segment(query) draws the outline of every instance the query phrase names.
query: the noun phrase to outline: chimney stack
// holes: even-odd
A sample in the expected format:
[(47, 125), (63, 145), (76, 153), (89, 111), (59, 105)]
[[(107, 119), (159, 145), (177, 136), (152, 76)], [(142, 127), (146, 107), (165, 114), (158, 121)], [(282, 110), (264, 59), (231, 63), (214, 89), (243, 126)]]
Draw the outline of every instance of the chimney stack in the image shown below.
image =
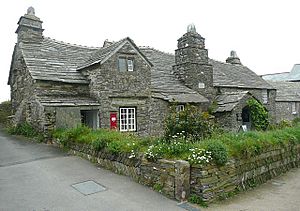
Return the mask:
[(44, 29), (42, 27), (42, 22), (39, 18), (35, 16), (35, 11), (33, 7), (29, 7), (27, 10), (27, 14), (26, 14), (23, 16), (21, 16), (18, 22), (18, 27), (16, 31), (16, 32), (18, 35), (18, 44), (19, 42), (28, 41), (41, 41), (43, 38), (43, 33)]
[(235, 51), (231, 51), (230, 54), (230, 58), (229, 56), (226, 60), (226, 63), (234, 64), (238, 65), (242, 65), (242, 64), (238, 56), (237, 57), (237, 53)]

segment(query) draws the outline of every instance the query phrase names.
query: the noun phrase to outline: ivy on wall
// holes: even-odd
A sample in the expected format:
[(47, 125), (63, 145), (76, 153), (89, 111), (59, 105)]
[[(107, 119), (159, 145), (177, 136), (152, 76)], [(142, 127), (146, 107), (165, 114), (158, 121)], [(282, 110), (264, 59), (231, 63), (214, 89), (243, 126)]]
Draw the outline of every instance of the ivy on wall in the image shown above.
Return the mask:
[(253, 99), (249, 99), (247, 102), (248, 108), (249, 106), (251, 120), (252, 126), (257, 130), (266, 130), (269, 124), (269, 117), (267, 109), (259, 102), (257, 100)]

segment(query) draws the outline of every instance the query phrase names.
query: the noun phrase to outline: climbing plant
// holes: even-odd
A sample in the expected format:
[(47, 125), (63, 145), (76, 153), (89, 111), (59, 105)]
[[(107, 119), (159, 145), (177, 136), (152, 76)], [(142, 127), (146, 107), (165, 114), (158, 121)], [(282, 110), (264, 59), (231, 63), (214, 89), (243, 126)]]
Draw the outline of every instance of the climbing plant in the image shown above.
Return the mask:
[(269, 120), (268, 117), (269, 117), (267, 109), (259, 102), (257, 100), (253, 99), (249, 99), (247, 102), (248, 108), (249, 106), (251, 120), (252, 126), (257, 130), (266, 130), (269, 124)]

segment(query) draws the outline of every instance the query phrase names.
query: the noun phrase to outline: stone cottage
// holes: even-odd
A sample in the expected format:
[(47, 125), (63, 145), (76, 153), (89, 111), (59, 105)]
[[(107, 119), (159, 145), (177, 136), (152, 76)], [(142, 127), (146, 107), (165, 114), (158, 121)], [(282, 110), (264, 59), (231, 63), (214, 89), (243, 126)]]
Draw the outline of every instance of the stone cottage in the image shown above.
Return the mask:
[(290, 72), (284, 72), (280, 73), (263, 75), (262, 78), (268, 81), (273, 87), (277, 89), (277, 93), (275, 101), (276, 101), (276, 121), (279, 122), (283, 120), (288, 120), (290, 121), (296, 118), (300, 117), (299, 111), (300, 113), (300, 64), (295, 64)]
[(95, 48), (69, 44), (49, 38), (43, 36), (42, 22), (35, 14), (34, 8), (30, 7), (25, 15), (20, 18), (16, 32), (18, 39), (14, 49), (8, 82), (11, 88), (11, 99), (14, 112), (14, 122), (18, 123), (26, 121), (31, 123), (41, 131), (48, 132), (54, 128), (67, 127), (73, 127), (79, 124), (84, 124), (94, 128), (109, 128), (124, 131), (134, 131), (141, 135), (158, 135), (163, 133), (165, 116), (168, 112), (170, 105), (176, 103), (178, 110), (182, 110), (187, 103), (198, 106), (202, 110), (206, 110), (213, 103), (217, 105), (215, 114), (219, 122), (226, 128), (237, 131), (241, 125), (250, 125), (249, 113), (246, 102), (250, 98), (255, 98), (265, 105), (272, 115), (274, 115), (276, 90), (272, 86), (241, 63), (235, 52), (223, 63), (210, 59), (205, 44), (205, 39), (198, 33), (193, 25), (189, 26), (187, 32), (178, 40), (177, 49), (174, 56), (148, 47), (139, 47), (128, 37), (116, 42), (105, 41), (103, 46)]

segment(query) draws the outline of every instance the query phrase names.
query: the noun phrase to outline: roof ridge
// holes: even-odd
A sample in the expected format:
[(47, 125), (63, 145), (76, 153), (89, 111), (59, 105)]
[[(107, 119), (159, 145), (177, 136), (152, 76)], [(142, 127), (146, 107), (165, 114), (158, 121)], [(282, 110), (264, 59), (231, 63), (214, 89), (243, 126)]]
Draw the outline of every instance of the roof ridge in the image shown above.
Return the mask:
[(76, 47), (80, 47), (90, 49), (101, 49), (102, 47), (87, 46), (78, 44), (70, 43), (64, 41), (53, 39), (55, 38), (45, 37), (43, 38), (46, 39), (53, 41), (57, 43), (63, 44)]
[(156, 48), (148, 46), (137, 46), (142, 50), (148, 50), (146, 49), (151, 50), (152, 50), (160, 52), (166, 54), (174, 56), (176, 54), (171, 53), (156, 49)]

